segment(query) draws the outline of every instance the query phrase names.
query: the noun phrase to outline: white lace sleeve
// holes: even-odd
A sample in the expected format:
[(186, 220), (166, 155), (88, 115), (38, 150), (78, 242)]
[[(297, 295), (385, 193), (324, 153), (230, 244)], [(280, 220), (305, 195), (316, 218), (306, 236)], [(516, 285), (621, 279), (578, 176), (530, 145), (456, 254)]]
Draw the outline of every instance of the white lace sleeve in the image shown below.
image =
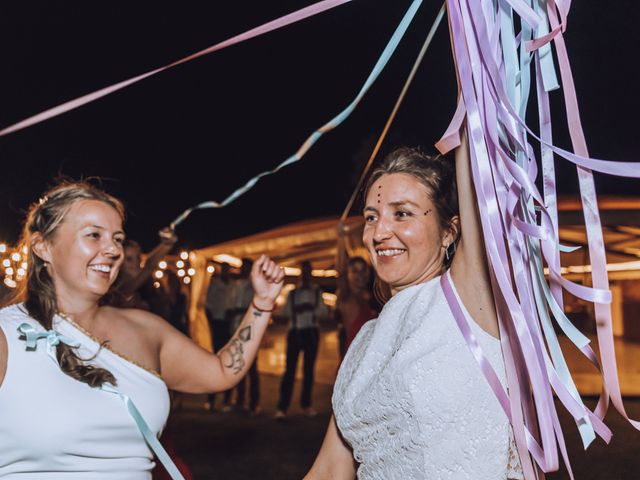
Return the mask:
[(509, 446), (508, 463), (507, 476), (508, 480), (524, 480), (524, 476), (519, 456), (515, 442), (512, 428), (509, 428)]

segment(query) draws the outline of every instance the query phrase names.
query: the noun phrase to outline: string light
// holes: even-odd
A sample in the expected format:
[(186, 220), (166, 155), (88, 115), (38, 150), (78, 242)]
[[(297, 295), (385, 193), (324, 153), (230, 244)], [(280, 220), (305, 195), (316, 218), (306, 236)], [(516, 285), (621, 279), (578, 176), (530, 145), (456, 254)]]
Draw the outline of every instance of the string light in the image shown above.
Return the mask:
[(187, 283), (187, 285), (191, 283), (191, 278), (189, 276), (185, 276), (183, 280), (186, 285)]
[(154, 288), (159, 289), (161, 285), (160, 282), (156, 281), (153, 284)]
[(0, 253), (5, 253), (7, 251), (7, 247), (6, 244), (2, 243), (0, 245)]
[(11, 255), (11, 259), (16, 262), (19, 262), (21, 260), (21, 256), (20, 253), (16, 252), (15, 252)]
[(160, 269), (164, 270), (165, 269), (167, 268), (167, 262), (163, 260), (164, 261), (160, 261), (158, 265)]
[(285, 275), (290, 276), (300, 276), (301, 274), (301, 269), (297, 267), (284, 267), (284, 269)]
[(214, 266), (210, 265), (208, 266), (207, 267), (207, 272), (211, 274), (212, 274), (216, 271), (215, 270)]
[(227, 263), (231, 266), (239, 269), (242, 265), (242, 261), (240, 258), (227, 254), (219, 254), (212, 257), (213, 260), (219, 263)]
[(312, 272), (312, 277), (329, 278), (337, 278), (338, 274), (337, 270), (333, 269), (313, 269)]
[(8, 259), (4, 259), (2, 263), (4, 267), (10, 267), (11, 265), (11, 261)]
[(13, 275), (14, 273), (14, 271), (12, 267), (7, 267), (5, 270), (5, 274), (8, 275)]
[(184, 251), (183, 250), (180, 254), (180, 258), (183, 260), (187, 260), (189, 257), (189, 256), (188, 252)]
[(180, 269), (177, 271), (177, 275), (180, 277), (184, 277), (185, 275), (185, 271), (184, 269)]
[(185, 265), (183, 261), (182, 260), (178, 260), (176, 263), (176, 267), (180, 269), (182, 269)]
[(156, 278), (159, 279), (163, 278), (164, 274), (164, 272), (160, 270), (157, 270), (154, 275), (155, 275)]
[(196, 270), (193, 268), (189, 268), (187, 272), (189, 276), (194, 276), (196, 274)]

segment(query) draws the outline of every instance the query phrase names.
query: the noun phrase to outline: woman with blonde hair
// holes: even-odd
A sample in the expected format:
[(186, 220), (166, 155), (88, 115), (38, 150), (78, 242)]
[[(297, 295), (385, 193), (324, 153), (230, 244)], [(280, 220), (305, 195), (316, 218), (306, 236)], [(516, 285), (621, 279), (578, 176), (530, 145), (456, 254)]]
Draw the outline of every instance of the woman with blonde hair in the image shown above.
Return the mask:
[(255, 292), (252, 304), (229, 343), (216, 356), (202, 349), (159, 317), (141, 310), (116, 308), (102, 305), (101, 300), (113, 283), (123, 262), (124, 210), (119, 200), (92, 186), (84, 183), (64, 183), (52, 189), (30, 209), (24, 228), (23, 243), (29, 248), (28, 273), (17, 303), (0, 310), (0, 478), (34, 480), (59, 478), (89, 480), (108, 479), (147, 480), (154, 465), (151, 447), (158, 452), (157, 438), (165, 423), (169, 409), (168, 389), (191, 393), (224, 391), (232, 387), (243, 377), (256, 354), (284, 277), (282, 269), (264, 255), (256, 261), (251, 276)]

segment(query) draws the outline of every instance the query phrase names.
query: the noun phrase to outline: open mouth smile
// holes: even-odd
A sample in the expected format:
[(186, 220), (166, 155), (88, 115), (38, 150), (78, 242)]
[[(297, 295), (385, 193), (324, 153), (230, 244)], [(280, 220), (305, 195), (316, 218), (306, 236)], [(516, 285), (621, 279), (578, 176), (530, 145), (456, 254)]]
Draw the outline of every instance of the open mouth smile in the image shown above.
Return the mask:
[(406, 252), (406, 249), (390, 248), (386, 249), (382, 249), (376, 250), (376, 254), (379, 256), (384, 257), (394, 257), (402, 254)]
[(108, 274), (112, 271), (112, 267), (111, 265), (103, 264), (92, 264), (94, 265), (89, 265), (89, 269), (95, 271)]

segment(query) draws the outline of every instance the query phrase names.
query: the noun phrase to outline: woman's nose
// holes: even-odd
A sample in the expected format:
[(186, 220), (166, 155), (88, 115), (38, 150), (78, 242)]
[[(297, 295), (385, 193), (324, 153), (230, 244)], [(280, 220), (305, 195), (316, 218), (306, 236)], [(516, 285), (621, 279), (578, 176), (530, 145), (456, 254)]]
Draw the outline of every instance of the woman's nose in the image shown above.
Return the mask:
[(383, 241), (389, 238), (392, 234), (391, 230), (387, 221), (380, 217), (376, 223), (373, 237), (374, 241), (379, 242)]
[(108, 241), (105, 246), (104, 249), (105, 253), (109, 254), (110, 256), (118, 258), (122, 255), (122, 248), (120, 244), (118, 242), (114, 241)]

